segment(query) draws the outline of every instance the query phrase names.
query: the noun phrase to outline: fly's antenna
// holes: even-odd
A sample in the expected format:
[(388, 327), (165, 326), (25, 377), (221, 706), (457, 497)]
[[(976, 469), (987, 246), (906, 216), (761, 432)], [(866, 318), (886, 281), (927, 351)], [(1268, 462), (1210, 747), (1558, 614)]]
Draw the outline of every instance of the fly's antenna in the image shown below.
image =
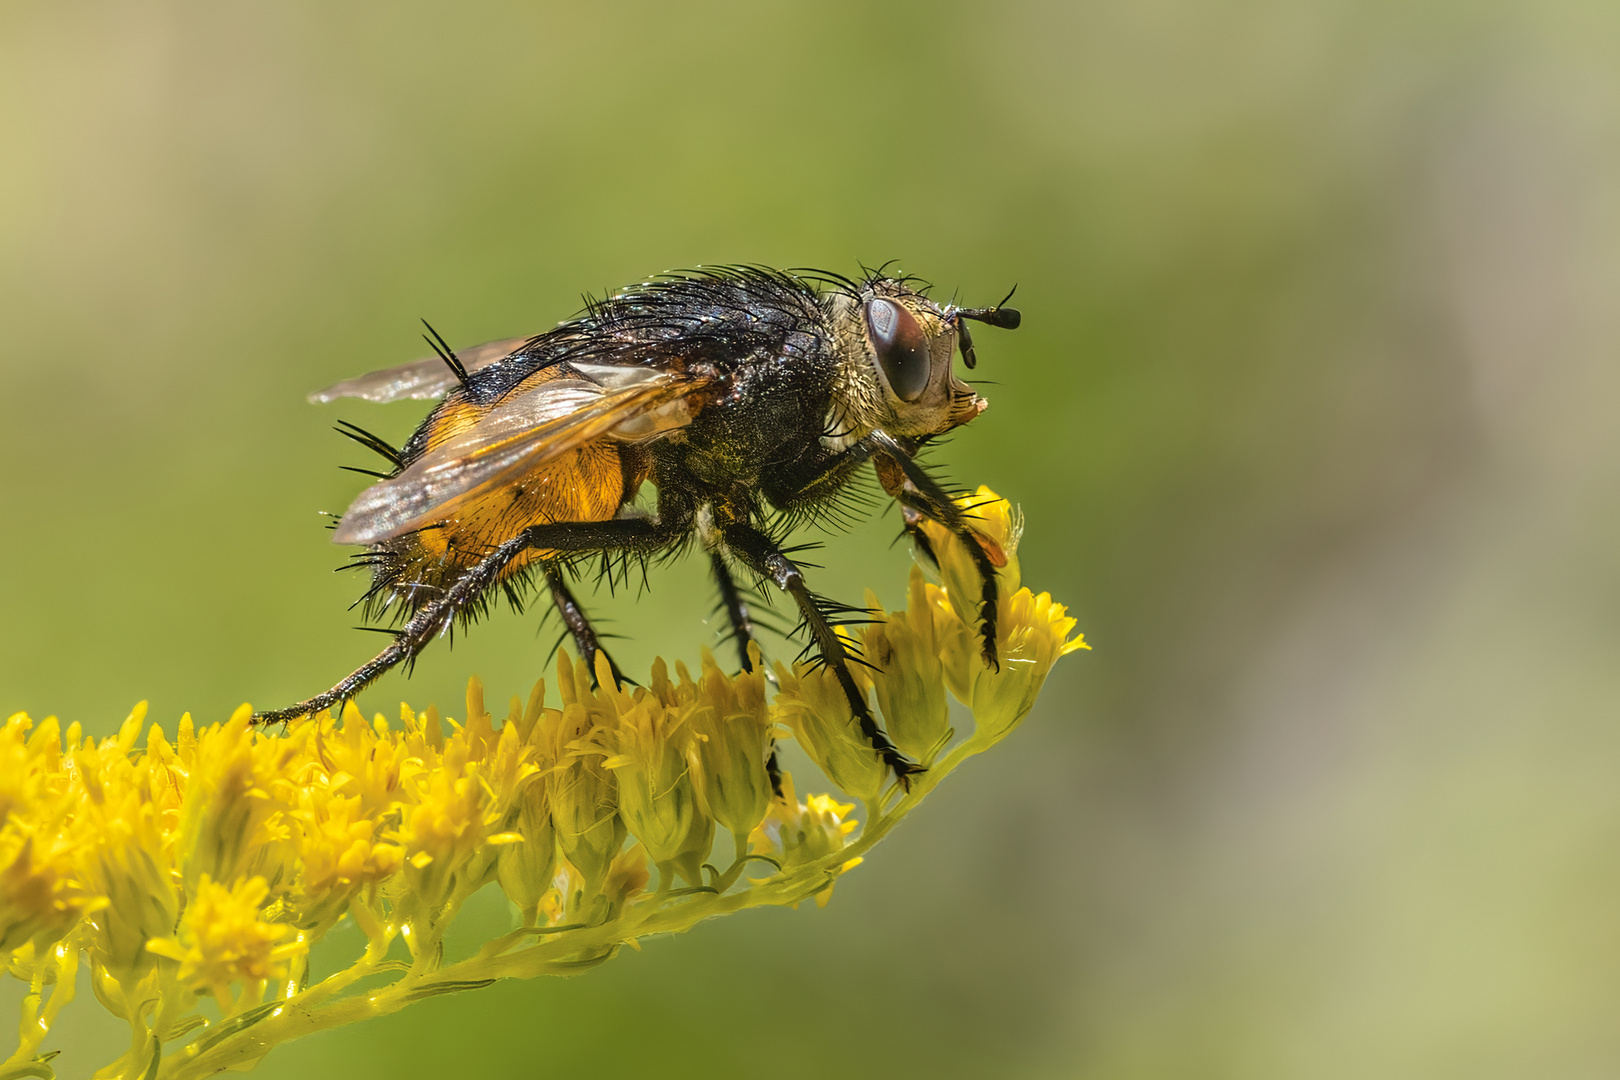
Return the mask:
[(423, 318), (422, 323), (429, 333), (423, 336), (425, 340), (456, 376), (463, 388), (469, 387), (469, 375), (464, 365), (436, 329)]
[(956, 309), (954, 313), (956, 317), (978, 321), (1003, 329), (1017, 329), (1021, 323), (1021, 311), (1004, 306), (1016, 292), (1016, 283), (1009, 292), (998, 304), (988, 308), (968, 308)]
[(987, 308), (956, 308), (951, 311), (951, 316), (956, 322), (958, 333), (958, 345), (965, 366), (972, 370), (976, 365), (976, 356), (969, 328), (960, 320), (975, 320), (1000, 329), (1017, 329), (1021, 323), (1021, 311), (1005, 306), (1015, 293), (1017, 287), (1016, 283), (1009, 292), (997, 305)]

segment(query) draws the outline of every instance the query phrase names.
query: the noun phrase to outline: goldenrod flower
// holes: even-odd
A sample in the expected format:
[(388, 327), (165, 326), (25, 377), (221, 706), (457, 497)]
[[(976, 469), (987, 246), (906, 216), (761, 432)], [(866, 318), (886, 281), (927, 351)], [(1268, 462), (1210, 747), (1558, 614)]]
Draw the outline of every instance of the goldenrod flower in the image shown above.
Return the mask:
[(585, 665), (572, 663), (566, 653), (558, 654), (559, 688), (564, 706), (560, 713), (548, 713), (545, 721), (547, 750), (555, 763), (551, 776), (550, 793), (554, 830), (561, 853), (580, 874), (587, 894), (598, 891), (627, 834), (619, 809), (617, 780), (601, 755), (590, 747), (590, 738), (597, 729), (616, 725), (617, 714), (594, 695)]
[(947, 685), (956, 698), (973, 709), (977, 738), (991, 743), (1005, 736), (1027, 715), (1051, 667), (1059, 657), (1090, 646), (1080, 637), (1068, 639), (1077, 622), (1048, 595), (1020, 587), (1016, 549), (1023, 530), (1022, 516), (982, 485), (975, 494), (959, 499), (986, 551), (1005, 563), (998, 568), (997, 669), (991, 671), (981, 659), (977, 621), (977, 578), (973, 571), (974, 562), (958, 540), (939, 525), (926, 521), (923, 527), (936, 554), (945, 588), (927, 586), (926, 591)]
[(663, 699), (695, 705), (687, 726), (692, 740), (689, 751), (702, 799), (713, 820), (734, 835), (740, 854), (749, 835), (766, 814), (772, 794), (765, 763), (771, 751), (773, 725), (766, 699), (764, 669), (757, 644), (749, 643), (752, 670), (731, 678), (722, 674), (709, 650), (702, 650), (701, 689), (691, 683), (684, 665), (678, 665), (679, 687), (669, 683), (662, 661), (655, 664), (651, 688)]
[[(31, 738), (24, 738), (33, 723), (22, 713), (11, 717), (0, 731), (0, 953), (7, 953), (31, 942), (41, 950), (65, 936), (97, 900), (80, 882), (75, 857), (80, 837), (69, 821), (73, 798), (66, 785), (56, 780), (61, 748), (56, 720), (47, 720)], [(47, 768), (31, 767), (42, 758)]]
[[(858, 823), (848, 817), (855, 805), (839, 803), (827, 794), (811, 795), (802, 803), (797, 800), (790, 774), (783, 774), (781, 796), (773, 801), (765, 818), (751, 836), (751, 849), (755, 854), (775, 857), (785, 872), (809, 865), (825, 864), (828, 858), (842, 852)], [(818, 906), (825, 906), (832, 894), (833, 878), (855, 867), (863, 860), (856, 856), (825, 867), (828, 878), (826, 887), (815, 892)]]
[(71, 840), (46, 835), (37, 845), (33, 829), (9, 820), (0, 835), (0, 951), (8, 952), (31, 942), (39, 949), (55, 943), (78, 922), (91, 898), (75, 879)]
[(235, 984), (262, 984), (283, 974), (288, 961), (306, 950), (301, 942), (277, 944), (293, 932), (290, 926), (265, 922), (259, 917), (269, 892), (268, 882), (256, 876), (228, 888), (202, 874), (181, 925), (178, 939), (160, 938), (147, 942), (148, 951), (180, 963), (175, 979), (183, 986), (207, 989), (230, 1014), (233, 1001), (230, 987)]
[(287, 826), (278, 802), (265, 785), (283, 782), (287, 764), (302, 755), (300, 743), (309, 730), (306, 726), (273, 743), (258, 739), (249, 724), (251, 709), (242, 707), (223, 728), (217, 726), (187, 740), (183, 752), (170, 756), (161, 740), (156, 745), (164, 748), (149, 756), (161, 760), (172, 772), (185, 772), (184, 797), (179, 806), (176, 861), (186, 888), (195, 889), (202, 876), (231, 883), (256, 874), (267, 879), (281, 879)]
[[(616, 688), (605, 663), (596, 673), (560, 654), (554, 708), (542, 682), (498, 723), (472, 679), (462, 723), (402, 707), (396, 724), (351, 705), (274, 731), (250, 728), (246, 706), (223, 723), (200, 726), (183, 716), (171, 741), (138, 705), (114, 736), (99, 740), (18, 714), (0, 730), (0, 959), (28, 985), (10, 1075), (49, 1075), (38, 1052), (87, 964), (96, 999), (130, 1024), (130, 1051), (100, 1074), (183, 1080), (247, 1067), (280, 1041), (502, 978), (573, 972), (608, 959), (623, 945), (747, 907), (828, 901), (834, 885), (949, 774), (1020, 724), (1056, 659), (1084, 645), (1064, 607), (1021, 586), (1016, 554), (1020, 523), (1009, 506), (984, 489), (964, 501), (997, 571), (997, 670), (981, 658), (975, 559), (948, 534), (929, 528), (943, 585), (911, 575), (904, 611), (878, 613), (860, 636), (867, 664), (855, 676), (900, 748), (927, 766), (902, 792), (858, 728), (838, 679), (815, 664), (777, 665), (774, 699), (757, 648), (751, 673), (728, 676), (705, 650), (698, 677), (658, 660), (646, 687)], [(495, 883), (518, 910), (514, 929), (464, 956), (445, 956), (445, 933), (470, 895)], [(775, 794), (765, 770), (773, 739), (787, 728), (840, 792), (799, 797), (789, 776)], [(365, 941), (348, 967), (312, 972), (310, 947), (351, 918)], [(972, 712), (972, 734), (956, 738), (946, 691)], [(60, 1059), (76, 1075), (96, 1071), (68, 1046)], [(733, 859), (714, 856), (717, 827), (732, 834)], [(409, 945), (410, 963), (397, 961), (399, 940)]]
[(650, 690), (638, 687), (629, 693), (616, 689), (606, 654), (597, 652), (598, 689), (593, 693), (601, 708), (602, 721), (576, 747), (581, 751), (591, 750), (602, 754), (604, 767), (612, 771), (617, 782), (619, 813), (630, 835), (644, 846), (650, 859), (667, 875), (661, 887), (668, 887), (667, 874), (686, 847), (700, 811), (685, 749), (691, 734), (683, 727), (695, 707), (674, 702), (667, 704)]
[[(73, 756), (75, 777), (83, 786), (83, 805), (73, 823), (85, 844), (79, 868), (87, 887), (105, 902), (88, 916), (90, 927), (89, 949), (94, 966), (120, 988), (132, 988), (142, 980), (155, 961), (145, 948), (148, 941), (171, 933), (183, 906), (174, 847), (175, 800), (163, 798), (169, 778), (161, 768), (165, 754), (129, 757), (146, 712), (144, 702), (134, 710), (117, 737), (95, 745), (88, 740)], [(126, 996), (121, 1004), (127, 1011), (140, 1005)], [(161, 778), (154, 791), (153, 777)]]
[(302, 863), (291, 905), (297, 925), (308, 930), (324, 930), (342, 916), (352, 899), (363, 889), (388, 879), (401, 870), (405, 852), (398, 844), (381, 841), (382, 822), (362, 816), (362, 798), (336, 795), (329, 787), (305, 787), (298, 792), (296, 804), (289, 810)]
[[(864, 655), (873, 670), (869, 673), (888, 734), (903, 753), (927, 767), (950, 739), (949, 710), (943, 674), (940, 637), (921, 570), (914, 566), (909, 579), (907, 607), (867, 626), (863, 632)], [(868, 591), (867, 606), (874, 611), (880, 609), (876, 595)]]
[(458, 741), (422, 777), (413, 804), (403, 810), (403, 820), (392, 836), (404, 852), (404, 869), (408, 886), (426, 908), (431, 909), (449, 899), (457, 884), (456, 876), (485, 840), (482, 791), (476, 769), (469, 769), (466, 743)]
[(969, 704), (975, 716), (976, 733), (996, 741), (1003, 737), (1029, 713), (1049, 671), (1059, 657), (1080, 649), (1089, 649), (1083, 638), (1067, 638), (1077, 623), (1061, 604), (1054, 603), (1048, 593), (1034, 595), (1025, 587), (1000, 602), (998, 644), (1001, 661), (998, 671), (980, 671)]
[[(1021, 512), (986, 487), (981, 485), (977, 491), (957, 500), (985, 553), (995, 567), (998, 590), (1003, 597), (1019, 590), (1021, 580), (1017, 551), (1024, 527)], [(977, 621), (980, 592), (977, 562), (939, 525), (926, 521), (922, 524), (937, 559), (941, 578), (958, 617), (971, 628)]]

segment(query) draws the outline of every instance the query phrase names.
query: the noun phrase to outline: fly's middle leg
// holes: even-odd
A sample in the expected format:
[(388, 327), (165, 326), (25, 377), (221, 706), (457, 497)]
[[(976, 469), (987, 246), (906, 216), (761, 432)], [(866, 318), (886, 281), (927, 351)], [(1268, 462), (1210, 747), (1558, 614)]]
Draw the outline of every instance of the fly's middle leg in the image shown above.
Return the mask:
[[(718, 551), (710, 551), (711, 566), (721, 597), (721, 607), (726, 611), (743, 672), (753, 672), (753, 663), (749, 651), (749, 644), (755, 642), (753, 618), (743, 593), (738, 587), (723, 554)], [(774, 792), (780, 796), (782, 792), (782, 773), (773, 735), (770, 749), (765, 765)], [(767, 670), (766, 678), (776, 682)]]
[(710, 554), (712, 572), (720, 594), (721, 603), (731, 627), (733, 640), (737, 650), (741, 669), (746, 672), (752, 672), (753, 666), (748, 647), (755, 640), (753, 619), (745, 598), (735, 581), (723, 555), (713, 550)]
[(543, 563), (543, 572), (555, 607), (575, 645), (580, 656), (590, 673), (594, 685), (596, 678), (596, 656), (599, 651), (606, 657), (615, 683), (622, 684), (628, 681), (612, 657), (600, 643), (600, 637), (569, 588), (555, 560)]
[(725, 544), (752, 569), (768, 578), (793, 598), (822, 658), (838, 679), (862, 734), (903, 785), (908, 783), (908, 777), (922, 771), (922, 767), (904, 755), (880, 727), (849, 668), (851, 657), (815, 595), (810, 592), (799, 567), (766, 535), (746, 523), (725, 525), (722, 535)]

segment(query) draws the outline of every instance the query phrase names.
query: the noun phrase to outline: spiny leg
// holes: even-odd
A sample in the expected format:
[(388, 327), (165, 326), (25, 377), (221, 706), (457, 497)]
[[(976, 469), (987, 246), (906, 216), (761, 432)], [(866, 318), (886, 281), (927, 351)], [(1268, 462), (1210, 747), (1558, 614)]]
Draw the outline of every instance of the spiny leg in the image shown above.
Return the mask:
[(294, 718), (319, 712), (352, 698), (362, 689), (398, 664), (413, 660), (429, 642), (449, 627), (457, 612), (476, 599), (493, 584), (509, 563), (529, 546), (527, 538), (521, 533), (501, 545), (460, 578), (440, 597), (424, 605), (394, 635), (394, 639), (384, 650), (325, 692), (286, 708), (254, 714), (253, 723), (285, 722)]
[(737, 586), (723, 555), (717, 551), (711, 551), (710, 555), (712, 571), (721, 596), (721, 602), (730, 623), (742, 671), (752, 672), (753, 666), (748, 647), (750, 643), (755, 641), (752, 617), (742, 592)]
[(931, 541), (921, 526), (927, 518), (920, 510), (902, 504), (901, 510), (904, 529), (916, 551), (930, 564), (937, 569), (939, 565), (938, 556)]
[(937, 556), (919, 526), (924, 518), (937, 522), (958, 539), (974, 563), (980, 578), (979, 615), (982, 657), (993, 671), (1000, 671), (997, 652), (998, 616), (998, 591), (995, 573), (996, 566), (979, 535), (971, 528), (966, 515), (945, 490), (889, 435), (875, 431), (861, 442), (874, 451), (874, 463), (885, 490), (900, 503), (905, 527), (925, 555), (937, 563)]
[(747, 524), (731, 523), (722, 528), (722, 537), (727, 547), (737, 554), (750, 568), (767, 577), (793, 598), (823, 660), (833, 671), (844, 691), (861, 732), (904, 786), (909, 776), (922, 771), (922, 767), (905, 756), (880, 728), (849, 668), (850, 657), (843, 643), (805, 583), (802, 572), (769, 537)]
[(594, 682), (596, 653), (600, 652), (607, 658), (614, 681), (620, 684), (628, 681), (611, 656), (600, 644), (600, 638), (570, 590), (555, 561), (549, 560), (543, 564), (543, 571), (556, 608)]
[(531, 526), (500, 545), (447, 589), (443, 596), (425, 605), (399, 629), (390, 645), (329, 690), (288, 708), (255, 714), (255, 723), (283, 722), (329, 708), (352, 697), (391, 668), (414, 658), (430, 641), (448, 628), (458, 612), (495, 584), (501, 572), (517, 555), (530, 548), (563, 552), (623, 550), (652, 552), (673, 542), (689, 531), (691, 520), (690, 507), (660, 504), (659, 519), (641, 518)]
[[(718, 551), (710, 551), (711, 566), (721, 597), (721, 603), (728, 616), (743, 672), (753, 672), (753, 665), (748, 646), (755, 641), (752, 618), (743, 593), (738, 587), (722, 554)], [(768, 776), (774, 792), (780, 796), (782, 792), (782, 773), (773, 735), (770, 750), (765, 763)], [(767, 675), (774, 682), (774, 677)]]

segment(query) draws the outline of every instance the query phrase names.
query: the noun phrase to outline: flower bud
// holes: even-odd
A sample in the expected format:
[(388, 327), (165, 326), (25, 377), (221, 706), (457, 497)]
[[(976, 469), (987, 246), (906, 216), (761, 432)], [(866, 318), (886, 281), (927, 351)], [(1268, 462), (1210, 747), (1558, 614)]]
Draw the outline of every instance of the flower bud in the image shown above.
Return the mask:
[(532, 921), (541, 900), (552, 887), (557, 865), (557, 843), (552, 819), (547, 776), (543, 773), (530, 776), (518, 795), (512, 818), (507, 827), (521, 836), (520, 841), (502, 846), (498, 855), (497, 874), (500, 885), (507, 897)]
[(648, 864), (648, 855), (644, 847), (638, 843), (618, 855), (612, 862), (603, 886), (603, 896), (608, 903), (610, 912), (615, 912), (645, 889), (650, 879)]
[[(753, 670), (730, 678), (720, 671), (708, 649), (702, 651), (701, 687), (691, 689), (697, 703), (687, 725), (691, 735), (690, 754), (702, 799), (715, 820), (739, 839), (745, 838), (765, 816), (772, 794), (765, 764), (772, 748), (772, 726), (765, 699), (765, 678), (757, 645), (749, 643)], [(690, 686), (683, 672), (683, 690)]]
[(702, 811), (693, 815), (688, 834), (667, 866), (672, 869), (692, 887), (704, 884), (702, 868), (712, 851), (715, 837), (715, 819)]
[(925, 589), (929, 609), (933, 618), (935, 639), (939, 650), (944, 681), (951, 695), (964, 705), (971, 705), (974, 685), (984, 669), (979, 634), (958, 616), (944, 589), (930, 584)]
[(607, 717), (578, 748), (601, 753), (604, 767), (612, 771), (617, 784), (619, 812), (630, 834), (640, 841), (654, 864), (664, 869), (680, 854), (701, 811), (686, 754), (687, 735), (683, 722), (694, 706), (668, 706), (654, 693), (640, 687), (631, 695), (611, 688), (613, 679), (605, 654), (598, 653), (599, 700)]
[(580, 874), (585, 895), (599, 894), (612, 862), (622, 848), (626, 830), (618, 810), (619, 791), (614, 773), (604, 765), (602, 755), (590, 747), (591, 737), (598, 725), (586, 703), (594, 705), (585, 666), (572, 664), (566, 652), (558, 652), (560, 690), (564, 707), (560, 712), (546, 711), (541, 734), (555, 764), (548, 788), (553, 823), (560, 852)]
[[(927, 767), (950, 737), (949, 712), (935, 621), (921, 570), (914, 566), (910, 574), (907, 610), (891, 613), (864, 629), (865, 658), (878, 670), (869, 672), (887, 733), (903, 753)], [(868, 592), (868, 608), (878, 609), (877, 597)]]
[(971, 702), (975, 721), (975, 738), (995, 742), (1007, 735), (1029, 712), (1053, 664), (1059, 657), (1080, 649), (1090, 649), (1083, 636), (1067, 640), (1076, 623), (1046, 592), (1035, 596), (1026, 587), (1000, 602), (999, 671), (982, 671), (974, 685)]
[[(810, 795), (805, 803), (798, 802), (790, 774), (783, 774), (781, 796), (773, 800), (766, 816), (750, 838), (753, 853), (772, 857), (778, 861), (784, 873), (826, 860), (842, 851), (858, 823), (848, 817), (854, 805), (838, 803), (828, 795)], [(828, 866), (830, 873), (836, 876), (852, 869), (863, 860), (856, 858)], [(832, 884), (816, 893), (818, 905), (823, 907), (832, 895)]]

